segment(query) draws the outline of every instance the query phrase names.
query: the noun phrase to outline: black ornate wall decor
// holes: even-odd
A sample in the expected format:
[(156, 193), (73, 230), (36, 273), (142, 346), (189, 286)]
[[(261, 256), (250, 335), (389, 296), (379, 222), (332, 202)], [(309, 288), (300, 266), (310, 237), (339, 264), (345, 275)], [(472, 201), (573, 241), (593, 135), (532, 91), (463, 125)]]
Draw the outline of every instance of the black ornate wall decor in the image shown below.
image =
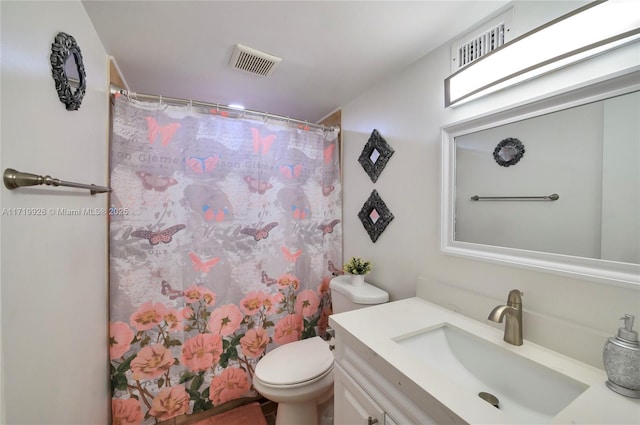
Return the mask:
[(395, 151), (390, 147), (384, 138), (380, 135), (378, 131), (374, 129), (371, 135), (362, 151), (358, 161), (362, 166), (369, 176), (372, 182), (376, 182), (380, 174)]
[(374, 189), (358, 214), (358, 216), (374, 244), (378, 238), (388, 225), (392, 221), (394, 217), (375, 189)]
[(81, 51), (74, 38), (63, 32), (61, 32), (56, 35), (54, 42), (52, 43), (50, 60), (52, 68), (52, 74), (60, 101), (66, 105), (66, 109), (70, 111), (78, 110), (86, 91), (86, 75)]
[(516, 138), (505, 138), (496, 147), (493, 152), (493, 156), (496, 162), (501, 166), (508, 167), (517, 163), (523, 156), (525, 152), (525, 146)]

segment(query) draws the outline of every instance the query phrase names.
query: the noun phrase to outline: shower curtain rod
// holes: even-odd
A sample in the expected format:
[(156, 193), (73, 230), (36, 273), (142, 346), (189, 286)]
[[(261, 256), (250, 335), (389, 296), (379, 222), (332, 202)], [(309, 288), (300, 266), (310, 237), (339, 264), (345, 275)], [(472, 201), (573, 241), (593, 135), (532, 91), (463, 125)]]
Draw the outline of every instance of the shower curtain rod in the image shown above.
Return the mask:
[(159, 95), (145, 94), (133, 92), (121, 88), (111, 83), (110, 88), (111, 95), (120, 94), (138, 100), (144, 100), (164, 102), (174, 104), (200, 106), (211, 108), (221, 109), (238, 113), (242, 116), (247, 115), (253, 115), (261, 117), (270, 118), (307, 126), (311, 128), (321, 129), (323, 131), (332, 131), (336, 128), (332, 126), (325, 126), (321, 124), (314, 124), (306, 121), (294, 119), (284, 116), (263, 112), (245, 109), (241, 110), (227, 106), (214, 103), (169, 97)]

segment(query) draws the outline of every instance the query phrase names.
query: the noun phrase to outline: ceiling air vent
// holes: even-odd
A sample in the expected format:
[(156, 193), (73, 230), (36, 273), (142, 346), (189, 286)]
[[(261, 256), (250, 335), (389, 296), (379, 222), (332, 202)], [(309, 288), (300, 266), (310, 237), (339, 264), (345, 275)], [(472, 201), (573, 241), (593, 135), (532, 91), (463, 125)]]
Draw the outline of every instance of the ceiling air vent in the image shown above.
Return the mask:
[(236, 44), (229, 63), (232, 67), (238, 69), (254, 74), (265, 76), (269, 76), (277, 66), (282, 59), (252, 48), (238, 44)]

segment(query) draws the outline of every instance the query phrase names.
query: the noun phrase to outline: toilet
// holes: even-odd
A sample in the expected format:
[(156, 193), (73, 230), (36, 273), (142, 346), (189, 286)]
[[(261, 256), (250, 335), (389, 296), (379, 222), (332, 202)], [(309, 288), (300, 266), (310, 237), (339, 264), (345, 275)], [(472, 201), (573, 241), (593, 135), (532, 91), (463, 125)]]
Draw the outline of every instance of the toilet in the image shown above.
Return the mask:
[[(268, 353), (257, 363), (253, 380), (255, 389), (265, 398), (278, 403), (276, 425), (318, 425), (318, 406), (330, 400), (333, 395), (333, 370), (334, 358), (328, 343), (317, 336), (289, 343), (276, 348)], [(351, 284), (351, 276), (339, 276), (331, 279), (330, 286), (334, 314), (353, 310), (387, 302), (389, 298), (388, 293), (367, 283), (360, 285)]]

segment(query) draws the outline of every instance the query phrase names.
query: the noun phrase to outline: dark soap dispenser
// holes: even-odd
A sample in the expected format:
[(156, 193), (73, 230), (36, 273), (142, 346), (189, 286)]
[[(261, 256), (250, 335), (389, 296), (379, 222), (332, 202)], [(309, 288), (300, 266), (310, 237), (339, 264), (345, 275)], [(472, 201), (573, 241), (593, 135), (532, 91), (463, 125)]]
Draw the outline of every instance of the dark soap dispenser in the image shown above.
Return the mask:
[(603, 353), (603, 358), (605, 370), (608, 376), (607, 386), (612, 390), (627, 397), (640, 398), (640, 346), (637, 332), (633, 330), (634, 316), (627, 313), (621, 320), (624, 320), (624, 327), (619, 328), (617, 335), (608, 339), (604, 346)]

